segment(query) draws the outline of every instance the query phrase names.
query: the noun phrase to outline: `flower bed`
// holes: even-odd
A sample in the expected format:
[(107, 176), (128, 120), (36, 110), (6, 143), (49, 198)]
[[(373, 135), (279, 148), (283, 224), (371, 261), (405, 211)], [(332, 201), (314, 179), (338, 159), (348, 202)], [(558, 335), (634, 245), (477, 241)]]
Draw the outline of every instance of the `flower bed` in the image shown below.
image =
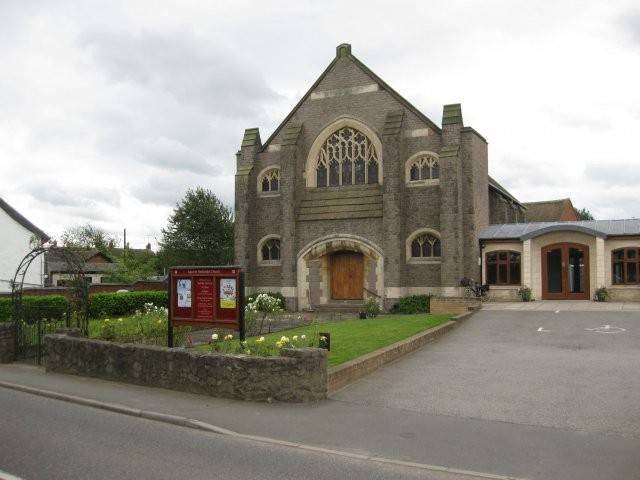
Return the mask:
[[(89, 322), (89, 337), (120, 343), (138, 343), (154, 345), (167, 345), (168, 315), (168, 308), (161, 306), (157, 306), (151, 303), (145, 303), (142, 309), (136, 311), (133, 315), (126, 317), (96, 319)], [(187, 342), (191, 327), (174, 327), (174, 339), (177, 345), (182, 345)]]
[(320, 345), (322, 333), (330, 333), (331, 349), (328, 358), (328, 366), (335, 366), (404, 339), (450, 320), (452, 315), (438, 315), (416, 314), (414, 315), (383, 315), (376, 318), (346, 320), (330, 323), (309, 325), (275, 333), (251, 337), (243, 344), (233, 336), (217, 336), (207, 345), (194, 346), (194, 350), (206, 352), (212, 351), (269, 356), (278, 355), (281, 349), (289, 347), (314, 347)]

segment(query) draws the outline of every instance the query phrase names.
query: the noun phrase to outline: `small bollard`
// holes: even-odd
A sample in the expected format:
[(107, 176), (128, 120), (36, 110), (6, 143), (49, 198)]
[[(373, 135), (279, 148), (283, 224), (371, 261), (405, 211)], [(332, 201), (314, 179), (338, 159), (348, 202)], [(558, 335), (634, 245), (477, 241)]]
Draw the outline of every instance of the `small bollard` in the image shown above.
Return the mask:
[(330, 351), (330, 343), (331, 345), (330, 333), (326, 332), (320, 332), (319, 335), (319, 348), (322, 348), (327, 350)]

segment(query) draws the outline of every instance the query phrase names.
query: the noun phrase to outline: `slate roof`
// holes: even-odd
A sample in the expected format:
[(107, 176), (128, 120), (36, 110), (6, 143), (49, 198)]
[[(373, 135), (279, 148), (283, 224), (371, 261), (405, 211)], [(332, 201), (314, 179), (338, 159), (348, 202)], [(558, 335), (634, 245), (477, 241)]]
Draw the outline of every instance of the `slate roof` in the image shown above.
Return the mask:
[(619, 220), (604, 220), (582, 221), (552, 222), (519, 223), (511, 224), (500, 224), (490, 225), (480, 232), (479, 238), (482, 240), (500, 240), (513, 239), (522, 241), (542, 235), (546, 233), (557, 231), (570, 231), (579, 232), (598, 237), (603, 238), (614, 236), (640, 236), (640, 219), (623, 219)]
[(567, 206), (575, 210), (571, 201), (568, 197), (563, 199), (524, 203), (527, 209), (527, 220), (531, 222), (539, 222), (560, 221), (562, 218), (562, 214)]
[(44, 241), (47, 241), (51, 238), (44, 232), (27, 219), (4, 200), (0, 197), (0, 208), (10, 217), (26, 229)]
[(489, 184), (489, 188), (494, 190), (505, 197), (509, 200), (527, 209), (526, 205), (520, 202), (512, 195), (500, 184), (493, 178), (490, 175), (488, 178)]

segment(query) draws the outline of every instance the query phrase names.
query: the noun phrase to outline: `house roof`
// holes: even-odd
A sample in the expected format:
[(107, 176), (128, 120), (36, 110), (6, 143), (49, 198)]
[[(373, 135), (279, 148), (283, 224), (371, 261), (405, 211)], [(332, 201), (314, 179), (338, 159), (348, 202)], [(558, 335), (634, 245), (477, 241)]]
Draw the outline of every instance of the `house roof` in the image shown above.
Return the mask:
[(7, 215), (26, 229), (44, 241), (48, 241), (50, 238), (48, 235), (36, 226), (25, 217), (16, 210), (4, 200), (0, 197), (0, 208), (7, 213)]
[(527, 220), (534, 222), (541, 222), (558, 221), (562, 220), (562, 215), (566, 208), (570, 208), (575, 210), (569, 197), (563, 199), (534, 202), (528, 202), (524, 203), (527, 209)]
[(490, 225), (480, 232), (479, 236), (480, 240), (519, 240), (524, 241), (548, 233), (558, 231), (570, 231), (583, 233), (601, 238), (605, 238), (613, 236), (640, 236), (640, 219), (623, 219), (619, 220), (603, 220), (581, 221), (551, 222), (518, 223), (512, 224), (502, 224)]
[(509, 200), (526, 209), (526, 204), (521, 203), (500, 184), (493, 178), (490, 175), (488, 178), (489, 184), (489, 188), (494, 190)]
[(382, 89), (386, 91), (397, 101), (414, 114), (431, 128), (440, 134), (441, 128), (432, 121), (392, 88), (383, 80), (356, 57), (351, 52), (351, 44), (342, 44), (337, 47), (337, 55), (322, 73), (287, 116), (263, 144), (263, 151), (291, 119), (295, 113), (307, 99), (331, 70), (340, 58), (348, 58), (362, 70), (366, 74), (372, 78)]

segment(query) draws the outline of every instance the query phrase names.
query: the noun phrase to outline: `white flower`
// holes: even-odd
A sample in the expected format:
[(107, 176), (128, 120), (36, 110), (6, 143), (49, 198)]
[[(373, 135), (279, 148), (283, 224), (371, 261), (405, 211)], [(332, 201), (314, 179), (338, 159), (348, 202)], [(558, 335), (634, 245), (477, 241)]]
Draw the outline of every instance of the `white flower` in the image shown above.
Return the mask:
[(292, 338), (293, 341), (297, 341), (298, 340), (298, 336), (296, 335), (295, 334)]
[(217, 333), (215, 333), (211, 335), (211, 338), (213, 341), (217, 341), (219, 337)]
[(306, 334), (305, 336), (304, 334), (300, 336), (301, 340), (305, 340), (306, 338)]

